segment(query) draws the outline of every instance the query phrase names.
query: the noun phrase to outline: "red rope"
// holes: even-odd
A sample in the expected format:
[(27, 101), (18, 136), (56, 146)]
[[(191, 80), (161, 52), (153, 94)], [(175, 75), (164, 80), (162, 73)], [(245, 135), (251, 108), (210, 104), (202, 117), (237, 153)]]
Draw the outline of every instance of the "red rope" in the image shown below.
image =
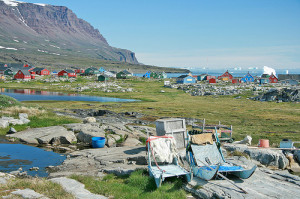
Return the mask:
[(149, 142), (150, 142), (159, 138), (175, 138), (171, 136), (152, 136), (148, 138), (146, 142), (147, 145), (148, 143)]

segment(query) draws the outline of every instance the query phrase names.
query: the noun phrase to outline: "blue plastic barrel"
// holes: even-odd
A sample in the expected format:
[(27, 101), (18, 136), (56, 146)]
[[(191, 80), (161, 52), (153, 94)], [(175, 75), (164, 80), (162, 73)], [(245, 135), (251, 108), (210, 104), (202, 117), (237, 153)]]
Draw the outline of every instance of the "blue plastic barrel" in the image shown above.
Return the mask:
[(92, 137), (92, 147), (95, 148), (103, 148), (105, 144), (106, 139), (104, 138), (106, 137)]

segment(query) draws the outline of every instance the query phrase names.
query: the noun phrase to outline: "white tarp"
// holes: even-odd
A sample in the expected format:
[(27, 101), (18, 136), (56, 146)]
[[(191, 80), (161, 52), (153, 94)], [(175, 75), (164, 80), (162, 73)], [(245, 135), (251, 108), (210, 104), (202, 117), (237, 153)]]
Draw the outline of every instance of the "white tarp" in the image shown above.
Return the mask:
[(176, 142), (174, 138), (158, 138), (150, 136), (150, 146), (153, 152), (155, 158), (157, 162), (164, 162), (171, 163), (173, 162), (173, 158), (177, 157), (177, 155)]

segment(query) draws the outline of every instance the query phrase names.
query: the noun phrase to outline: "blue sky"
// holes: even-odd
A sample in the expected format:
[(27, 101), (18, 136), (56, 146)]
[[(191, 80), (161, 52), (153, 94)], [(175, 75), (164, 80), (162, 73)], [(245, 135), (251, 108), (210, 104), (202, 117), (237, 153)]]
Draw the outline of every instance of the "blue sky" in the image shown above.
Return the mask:
[(80, 0), (24, 0), (28, 2), (67, 6), (75, 12), (77, 16), (89, 22), (103, 34), (111, 46), (128, 49), (134, 51), (139, 62), (152, 65), (175, 67), (224, 68), (240, 67), (244, 68), (268, 66), (273, 68), (300, 69), (300, 0), (150, 0), (90, 0), (86, 1)]

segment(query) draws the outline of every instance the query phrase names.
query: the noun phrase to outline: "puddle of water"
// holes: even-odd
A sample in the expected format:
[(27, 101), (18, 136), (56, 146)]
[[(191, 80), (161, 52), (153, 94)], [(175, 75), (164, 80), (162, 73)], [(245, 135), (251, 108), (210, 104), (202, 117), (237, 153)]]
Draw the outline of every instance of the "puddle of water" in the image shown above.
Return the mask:
[[(49, 175), (46, 171), (46, 166), (55, 166), (59, 165), (66, 159), (65, 155), (58, 154), (51, 151), (47, 151), (43, 149), (31, 146), (19, 144), (0, 143), (0, 172), (4, 172), (6, 173), (17, 170), (22, 166), (23, 171), (27, 171), (28, 175), (35, 176), (43, 177), (47, 177)], [(37, 167), (41, 168), (37, 171), (30, 171), (29, 169), (33, 167)]]

